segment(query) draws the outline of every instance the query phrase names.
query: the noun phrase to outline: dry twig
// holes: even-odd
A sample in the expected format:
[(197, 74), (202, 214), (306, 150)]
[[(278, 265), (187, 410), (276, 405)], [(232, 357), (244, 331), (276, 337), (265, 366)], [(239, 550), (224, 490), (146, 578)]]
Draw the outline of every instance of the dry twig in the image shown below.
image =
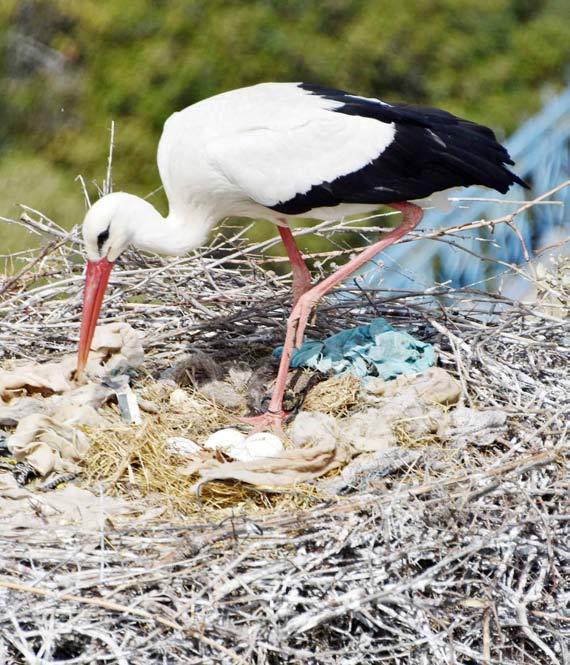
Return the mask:
[[(484, 448), (475, 441), (456, 449), (425, 448), (418, 452), (412, 465), (397, 465), (380, 479), (370, 472), (356, 493), (306, 509), (273, 514), (231, 513), (221, 521), (126, 524), (106, 524), (103, 535), (64, 527), (52, 530), (3, 530), (0, 539), (0, 658), (3, 662), (138, 663), (299, 663), (319, 664), (396, 663), (400, 664), (461, 663), (524, 665), (568, 662), (568, 512), (568, 319), (542, 310), (536, 303), (516, 303), (496, 294), (441, 285), (429, 291), (345, 291), (353, 295), (324, 302), (311, 335), (322, 335), (381, 316), (436, 346), (442, 366), (460, 377), (467, 400), (478, 409), (499, 408), (509, 414), (508, 429), (499, 442)], [(188, 257), (170, 260), (130, 253), (113, 276), (104, 314), (106, 321), (127, 318), (145, 332), (150, 370), (159, 369), (190, 348), (243, 358), (280, 342), (288, 302), (287, 277), (275, 275), (261, 253), (277, 241), (249, 244), (242, 233), (226, 238), (222, 228), (211, 245)], [(0, 304), (0, 358), (47, 358), (73, 349), (78, 328), (82, 265), (75, 260), (80, 240), (30, 209), (21, 224), (54, 240), (54, 246), (14, 257), (22, 266), (17, 279), (7, 276)], [(421, 237), (448, 238), (474, 228), (513, 223), (514, 215), (428, 233)], [(324, 223), (297, 232), (333, 236), (350, 229), (350, 223)], [(320, 258), (335, 261), (342, 247)]]

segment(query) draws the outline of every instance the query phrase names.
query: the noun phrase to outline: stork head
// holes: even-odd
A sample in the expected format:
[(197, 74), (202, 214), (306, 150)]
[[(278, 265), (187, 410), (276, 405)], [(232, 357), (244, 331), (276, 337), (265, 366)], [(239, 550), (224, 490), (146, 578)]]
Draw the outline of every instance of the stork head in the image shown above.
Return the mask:
[(82, 226), (82, 231), (88, 262), (94, 262), (104, 259), (113, 263), (132, 241), (132, 220), (136, 217), (140, 199), (136, 196), (121, 192), (106, 195), (93, 204), (86, 214)]
[(136, 196), (124, 193), (113, 193), (99, 199), (88, 211), (85, 217), (82, 228), (87, 256), (87, 260), (77, 369), (78, 374), (86, 364), (99, 313), (111, 271), (115, 260), (132, 243), (133, 225), (140, 203), (147, 204)]
[(170, 215), (166, 220), (149, 202), (131, 194), (118, 192), (106, 195), (97, 201), (88, 211), (83, 222), (83, 235), (87, 257), (87, 262), (77, 370), (78, 374), (85, 366), (97, 320), (110, 274), (115, 261), (128, 246), (132, 245), (141, 250), (170, 255), (182, 255), (203, 243), (213, 222), (213, 217), (199, 217), (192, 223), (187, 222), (186, 216), (178, 217)]

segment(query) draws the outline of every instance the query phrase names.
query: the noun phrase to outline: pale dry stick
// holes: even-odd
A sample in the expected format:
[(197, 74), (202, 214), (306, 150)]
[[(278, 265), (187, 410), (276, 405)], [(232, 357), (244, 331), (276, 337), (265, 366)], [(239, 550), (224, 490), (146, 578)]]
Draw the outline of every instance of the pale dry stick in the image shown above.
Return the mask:
[[(45, 228), (48, 232), (52, 231), (52, 232), (56, 231), (61, 234), (65, 235), (69, 232), (42, 212), (35, 209), (30, 206), (20, 203), (19, 206), (21, 208), (26, 212), (31, 213), (48, 223), (47, 226), (39, 222), (35, 221), (35, 225), (39, 228), (41, 227)], [(25, 222), (34, 221), (27, 218)], [(24, 216), (22, 214), (21, 218)]]
[(22, 277), (39, 263), (45, 257), (66, 243), (68, 239), (64, 239), (59, 241), (52, 241), (33, 259), (28, 263), (15, 275), (0, 286), (0, 296), (4, 293), (12, 288)]
[(548, 519), (539, 509), (535, 501), (525, 490), (524, 486), (517, 486), (515, 490), (522, 494), (527, 504), (531, 510), (537, 517), (543, 528), (545, 536), (548, 558), (548, 562), (550, 563), (554, 560), (553, 541), (550, 525), (549, 527)]
[[(488, 262), (502, 266), (506, 269), (507, 274), (514, 273), (526, 281), (532, 281), (528, 274), (521, 268), (515, 264), (512, 264), (497, 258), (480, 254), (468, 248), (448, 239), (440, 237), (434, 237), (433, 240), (441, 242), (460, 250), (465, 253), (474, 257), (482, 262)], [(500, 277), (506, 273), (499, 274), (478, 282), (472, 283), (466, 286), (473, 287), (485, 281), (489, 281), (495, 277)], [(516, 235), (522, 239), (518, 230), (512, 222), (504, 221), (511, 228), (516, 229)], [(480, 238), (473, 238), (477, 240), (483, 240)], [(526, 253), (526, 245), (524, 250)]]
[[(530, 275), (522, 268), (515, 264), (509, 263), (498, 258), (482, 255), (456, 243), (456, 242), (441, 238), (434, 237), (433, 240), (443, 242), (475, 257), (482, 262), (489, 262), (506, 268), (505, 272), (480, 281), (467, 285), (472, 287), (495, 278), (508, 274), (514, 273), (523, 280), (534, 284), (537, 278), (536, 271), (530, 259), (524, 240), (518, 229), (514, 223), (507, 220), (502, 221), (513, 230), (522, 244), (524, 258), (529, 265)], [(559, 294), (556, 290), (547, 284), (543, 283), (543, 288), (546, 293), (558, 296)], [(529, 306), (537, 305), (534, 301), (529, 301)], [(493, 226), (498, 222), (494, 220), (488, 223)], [(479, 237), (475, 239), (481, 240)]]
[[(243, 248), (221, 258), (213, 260), (208, 266), (209, 270), (222, 265), (232, 259), (240, 257), (244, 255), (262, 251), (280, 243), (279, 236), (255, 243), (249, 247)], [(338, 224), (338, 221), (332, 220), (328, 220), (322, 222), (315, 226), (311, 227), (305, 227), (294, 229), (293, 233), (295, 237), (314, 233), (334, 224)], [(196, 250), (202, 255), (207, 253), (211, 249), (206, 247), (202, 250)], [(384, 229), (389, 232), (392, 229)], [(396, 213), (386, 213), (389, 214), (398, 214)]]
[[(524, 259), (527, 263), (530, 262), (530, 254), (527, 247), (526, 243), (519, 229), (514, 223), (515, 222), (511, 220), (506, 222), (507, 226), (513, 231), (519, 240), (523, 254)], [(533, 277), (537, 278), (536, 275), (533, 271)]]
[(115, 124), (114, 120), (111, 121), (110, 134), (109, 151), (108, 155), (106, 176), (103, 182), (102, 190), (104, 195), (107, 195), (111, 193), (113, 188), (112, 177), (112, 166), (114, 146), (115, 130)]
[(521, 206), (515, 211), (509, 214), (493, 220), (479, 220), (444, 228), (439, 229), (423, 234), (421, 239), (429, 239), (441, 236), (478, 228), (485, 227), (493, 228), (497, 224), (512, 222), (514, 218), (550, 196), (570, 185), (570, 179), (552, 188), (546, 192)]
[(490, 615), (489, 608), (485, 607), (483, 611), (482, 619), (483, 629), (483, 665), (490, 665), (491, 661), (490, 629)]
[(90, 629), (82, 628), (76, 625), (75, 624), (70, 632), (76, 633), (90, 637), (93, 637), (106, 645), (112, 653), (117, 665), (129, 665), (129, 661), (123, 653), (121, 647), (114, 641), (110, 635), (100, 630), (93, 628)]
[(31, 665), (37, 665), (38, 660), (33, 650), (29, 645), (25, 635), (23, 633), (20, 625), (16, 618), (10, 610), (8, 615), (13, 626), (16, 634), (19, 640), (19, 643), (14, 636), (4, 633), (3, 637), (7, 640), (21, 653), (25, 656), (28, 664)]
[[(450, 197), (448, 201), (453, 202), (468, 201), (496, 203), (506, 205), (513, 204), (520, 205), (524, 205), (528, 203), (528, 201), (522, 200), (504, 199), (481, 197)], [(551, 205), (564, 207), (564, 203), (560, 201), (541, 201), (536, 203), (539, 205)]]
[(89, 210), (91, 207), (91, 203), (89, 195), (85, 181), (81, 174), (75, 177), (75, 181), (79, 181), (81, 186), (85, 204), (86, 209)]
[[(546, 192), (532, 200), (526, 202), (515, 211), (509, 214), (494, 220), (479, 220), (445, 228), (422, 233), (414, 232), (401, 239), (399, 242), (409, 242), (418, 239), (429, 239), (468, 230), (484, 227), (488, 227), (492, 228), (496, 225), (502, 223), (512, 223), (514, 218), (537, 204), (544, 203), (545, 199), (566, 187), (570, 186), (570, 179), (552, 188)], [(300, 235), (311, 232), (311, 228), (306, 228), (301, 234), (294, 230), (294, 235)], [(398, 213), (387, 213), (387, 215), (392, 215)], [(510, 268), (512, 267), (508, 264), (504, 264)], [(558, 202), (546, 202), (549, 203), (560, 203)]]
[[(0, 216), (0, 221), (4, 222), (11, 225), (20, 227), (36, 235), (43, 235), (47, 232), (34, 227), (35, 223), (33, 220), (26, 215), (26, 219), (21, 218), (17, 220), (8, 217)], [(27, 223), (32, 221), (32, 224)], [(58, 235), (53, 233), (52, 235)]]
[(99, 524), (100, 558), (99, 575), (99, 582), (104, 584), (105, 568), (106, 552), (105, 527), (106, 519), (103, 504), (103, 487), (101, 482), (99, 485), (99, 509), (100, 513)]
[(460, 348), (465, 351), (468, 357), (472, 356), (472, 351), (466, 343), (458, 338), (442, 324), (432, 319), (427, 319), (433, 327), (448, 338), (450, 346), (451, 346), (459, 378), (462, 388), (462, 394), (472, 406), (472, 401), (470, 393), (467, 387), (466, 377), (468, 376), (467, 371), (463, 363), (459, 349)]
[[(501, 482), (506, 483), (508, 479), (494, 479), (484, 487), (477, 489), (470, 493), (458, 492), (449, 495), (449, 499), (462, 499), (460, 506), (463, 509), (467, 504), (476, 500), (496, 490), (501, 486)], [(551, 459), (547, 458), (536, 461), (532, 461), (527, 464), (523, 464), (512, 473), (516, 476), (520, 476), (530, 470), (533, 470), (552, 463), (557, 459)], [(538, 515), (546, 533), (548, 533), (548, 527), (543, 516), (542, 516), (537, 509), (534, 512)], [(546, 545), (549, 555), (552, 556), (552, 545), (548, 537)], [(515, 488), (522, 493), (529, 500), (520, 487)], [(476, 477), (472, 480), (479, 481)]]
[(570, 623), (570, 616), (566, 615), (559, 614), (546, 612), (536, 610), (532, 610), (528, 612), (531, 615), (547, 619), (550, 621), (555, 622)]
[[(426, 494), (438, 489), (443, 489), (458, 484), (464, 484), (470, 481), (477, 484), (488, 478), (492, 479), (513, 472), (519, 475), (531, 469), (544, 466), (556, 462), (559, 458), (558, 451), (543, 451), (538, 453), (531, 453), (516, 460), (499, 465), (478, 473), (458, 474), (451, 477), (429, 482), (410, 488), (401, 489), (398, 493), (394, 494), (393, 500), (397, 500), (399, 495), (403, 496), (407, 494), (414, 496), (418, 496)], [(450, 496), (450, 498), (465, 497), (464, 491)]]
[(1, 310), (9, 306), (14, 302), (20, 301), (24, 297), (29, 297), (26, 303), (29, 307), (29, 303), (50, 301), (51, 297), (65, 291), (68, 286), (82, 281), (82, 276), (71, 276), (55, 282), (37, 287), (25, 293), (19, 292), (7, 300), (3, 300)]
[(101, 599), (86, 597), (44, 589), (29, 585), (0, 580), (1, 588), (53, 598), (59, 601), (67, 601), (96, 606), (107, 610), (141, 618), (187, 634), (231, 658), (233, 662), (243, 665), (248, 665), (238, 654), (202, 634), (196, 630), (152, 614), (144, 610)]
[[(32, 209), (33, 213), (38, 215), (47, 220), (57, 228), (52, 228), (48, 225), (43, 224), (31, 218), (27, 213), (23, 213), (17, 221), (13, 219), (0, 216), (0, 220), (13, 225), (19, 226), (40, 236), (49, 235), (68, 241), (72, 239), (73, 243), (82, 244), (75, 235), (77, 227), (75, 227), (69, 231), (64, 230), (66, 229), (57, 230), (61, 228), (49, 219), (44, 217)], [(80, 251), (72, 246), (68, 248), (70, 253), (82, 255)], [(28, 207), (20, 204), (23, 207)]]
[[(535, 632), (531, 629), (528, 618), (527, 609), (527, 604), (535, 599), (530, 597), (531, 588), (524, 597), (517, 602), (516, 606), (518, 619), (521, 627), (524, 633), (549, 659), (554, 665), (562, 665), (554, 653)], [(520, 579), (519, 585), (520, 590), (528, 575), (528, 564), (523, 575)]]
[[(135, 285), (128, 287), (112, 296), (106, 300), (107, 303), (115, 301), (125, 294), (138, 289), (145, 285), (149, 282), (156, 279), (156, 277), (190, 262), (195, 262), (199, 255), (197, 251), (191, 256), (185, 256), (170, 262), (165, 262), (157, 268), (151, 268), (148, 275)], [(206, 265), (206, 270), (210, 270), (223, 264), (231, 258), (235, 258), (243, 255), (249, 252), (250, 248), (240, 250)], [(280, 239), (276, 238), (259, 243), (253, 247), (256, 249), (267, 248), (278, 243)], [(128, 271), (123, 271), (121, 275), (123, 277), (128, 276)], [(136, 271), (130, 271), (140, 275), (140, 270)]]
[[(233, 572), (243, 561), (253, 553), (257, 545), (255, 543), (248, 548), (232, 561), (212, 579), (208, 586), (192, 596), (191, 600), (193, 604), (204, 597), (208, 591), (215, 591), (214, 599), (218, 601), (233, 590), (236, 586), (234, 586), (236, 581), (241, 579), (241, 576), (237, 576), (232, 582), (228, 578), (229, 574)], [(224, 585), (216, 590), (215, 587), (225, 580)], [(241, 584), (239, 581), (237, 587)]]
[[(385, 585), (382, 590), (367, 594), (365, 589), (360, 589), (358, 593), (349, 592), (343, 596), (338, 597), (335, 601), (334, 607), (321, 609), (316, 612), (306, 612), (288, 622), (284, 631), (289, 634), (300, 634), (340, 616), (349, 611), (355, 611), (374, 602), (385, 600), (395, 602), (398, 595), (422, 587), (432, 579), (450, 563), (457, 563), (486, 547), (487, 543), (486, 539), (477, 539), (468, 545), (461, 548), (445, 557), (426, 571), (403, 582)], [(498, 542), (498, 534), (495, 541)]]
[(536, 256), (542, 255), (541, 254), (552, 249), (556, 249), (570, 242), (570, 236), (569, 236), (561, 240), (544, 246), (533, 251)]
[[(548, 427), (562, 416), (566, 415), (568, 412), (568, 405), (564, 405), (551, 416), (536, 430), (520, 441), (517, 445), (510, 448), (499, 458), (498, 463), (503, 465), (507, 459), (518, 452), (547, 430)], [(565, 441), (565, 435), (570, 424), (566, 422), (565, 427), (561, 441)]]
[(148, 200), (149, 199), (153, 196), (159, 192), (164, 189), (163, 185), (160, 185), (143, 197), (144, 200)]
[[(53, 308), (56, 303), (64, 309), (68, 309), (68, 305), (72, 300), (63, 300), (58, 303), (57, 297), (63, 295), (74, 297), (79, 294), (79, 290), (73, 290), (74, 285), (81, 282), (81, 276), (77, 275), (75, 276), (69, 276), (54, 282), (51, 282), (28, 289), (22, 288), (13, 295), (1, 301), (0, 308), (4, 310), (12, 306), (29, 308), (37, 306), (47, 306)], [(46, 279), (49, 277), (56, 277), (64, 273), (46, 272), (40, 271), (35, 277), (35, 279)]]
[(12, 259), (24, 257), (33, 258), (34, 254), (35, 254), (35, 250), (31, 249), (26, 249), (22, 250), (16, 251), (5, 254), (0, 254), (0, 259)]

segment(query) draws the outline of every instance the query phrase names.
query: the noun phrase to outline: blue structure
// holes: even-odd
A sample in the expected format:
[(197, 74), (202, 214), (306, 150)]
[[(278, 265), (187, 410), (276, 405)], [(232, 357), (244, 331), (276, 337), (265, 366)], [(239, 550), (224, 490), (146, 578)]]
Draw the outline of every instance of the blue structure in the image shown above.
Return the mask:
[[(427, 289), (437, 283), (449, 282), (454, 288), (469, 285), (480, 290), (496, 289), (498, 285), (496, 277), (505, 270), (498, 264), (477, 258), (460, 247), (482, 256), (501, 260), (511, 264), (522, 264), (524, 259), (520, 241), (507, 225), (499, 224), (491, 235), (487, 229), (479, 229), (453, 238), (455, 247), (447, 243), (427, 239), (401, 243), (388, 249), (377, 258), (385, 265), (382, 270), (372, 270), (370, 265), (362, 270), (360, 284), (363, 288), (414, 291)], [(457, 194), (462, 197), (483, 197), (517, 201), (534, 198), (570, 178), (570, 88), (548, 103), (540, 113), (526, 122), (505, 144), (515, 162), (514, 171), (531, 185), (530, 193), (515, 185), (505, 196), (479, 188), (470, 188)], [(522, 235), (529, 250), (537, 249), (549, 243), (566, 228), (566, 236), (570, 230), (570, 187), (566, 187), (549, 199), (559, 201), (563, 205), (536, 205), (531, 210), (517, 215), (515, 222)], [(455, 208), (447, 213), (435, 210), (427, 211), (420, 228), (425, 230), (458, 225), (481, 219), (494, 219), (519, 209), (519, 204), (494, 203), (479, 201), (455, 202)]]

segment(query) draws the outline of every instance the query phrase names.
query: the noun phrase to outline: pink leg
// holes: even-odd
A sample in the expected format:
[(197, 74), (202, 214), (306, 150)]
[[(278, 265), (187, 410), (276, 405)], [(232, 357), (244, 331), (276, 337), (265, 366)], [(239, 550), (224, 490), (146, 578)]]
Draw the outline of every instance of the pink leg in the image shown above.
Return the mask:
[(287, 252), (291, 265), (293, 276), (293, 307), (296, 305), (302, 295), (311, 289), (311, 275), (300, 252), (289, 227), (280, 227), (278, 229), (283, 243)]
[[(292, 306), (295, 307), (302, 296), (311, 289), (311, 275), (300, 252), (290, 228), (280, 226), (278, 229), (283, 243), (290, 261), (293, 277), (293, 297)], [(283, 435), (282, 422), (286, 415), (281, 406), (276, 412), (270, 411), (261, 415), (244, 417), (239, 418), (240, 421), (253, 426), (255, 432), (264, 430), (270, 427), (277, 435)], [(281, 401), (282, 399), (285, 387), (284, 385), (281, 391)], [(287, 378), (287, 373), (285, 373), (285, 383)]]
[(287, 380), (290, 358), (294, 347), (298, 347), (302, 343), (305, 328), (312, 310), (315, 305), (322, 297), (339, 283), (346, 279), (354, 272), (376, 256), (380, 252), (401, 238), (416, 227), (421, 220), (423, 213), (421, 208), (408, 202), (388, 204), (393, 208), (402, 212), (403, 220), (401, 224), (387, 234), (379, 241), (363, 250), (359, 255), (301, 296), (292, 311), (287, 324), (287, 330), (276, 382), (267, 414), (268, 421), (272, 423), (283, 415), (282, 402)]

